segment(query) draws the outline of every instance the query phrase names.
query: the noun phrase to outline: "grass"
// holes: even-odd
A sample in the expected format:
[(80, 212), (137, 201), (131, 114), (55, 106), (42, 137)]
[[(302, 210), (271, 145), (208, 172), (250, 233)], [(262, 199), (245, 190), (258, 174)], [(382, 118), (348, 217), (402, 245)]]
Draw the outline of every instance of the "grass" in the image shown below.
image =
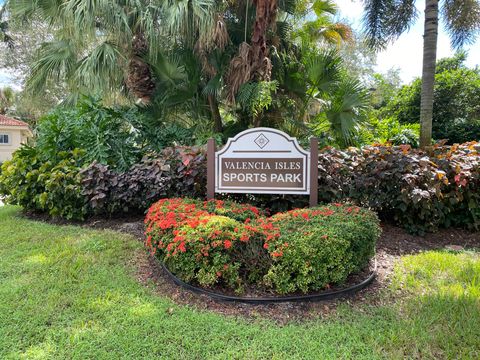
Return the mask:
[(174, 304), (171, 300), (159, 296), (135, 280), (132, 259), (135, 253), (143, 250), (141, 244), (129, 236), (110, 231), (95, 231), (72, 226), (60, 227), (31, 221), (18, 217), (19, 208), (9, 206), (0, 208), (0, 359), (71, 359), (165, 358), (178, 359), (314, 359), (345, 358), (365, 359), (386, 358), (480, 358), (480, 256), (474, 252), (432, 252), (405, 257), (396, 269), (393, 285), (384, 296), (395, 299), (382, 306), (340, 306), (338, 313), (327, 318), (280, 326), (271, 321), (263, 319), (252, 321), (237, 319)]

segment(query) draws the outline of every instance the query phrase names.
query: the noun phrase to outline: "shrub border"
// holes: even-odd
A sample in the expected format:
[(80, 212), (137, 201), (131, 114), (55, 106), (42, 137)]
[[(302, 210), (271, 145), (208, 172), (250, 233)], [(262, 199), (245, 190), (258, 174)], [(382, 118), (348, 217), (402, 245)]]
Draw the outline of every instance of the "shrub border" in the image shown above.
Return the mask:
[(312, 294), (292, 296), (252, 297), (240, 297), (227, 295), (219, 293), (195, 286), (185, 282), (177, 277), (167, 269), (164, 263), (155, 258), (161, 265), (164, 271), (175, 284), (189, 291), (209, 296), (210, 298), (224, 302), (237, 302), (251, 304), (268, 304), (290, 302), (313, 302), (336, 299), (347, 296), (350, 296), (363, 289), (372, 283), (377, 274), (377, 264), (376, 257), (373, 257), (374, 268), (367, 278), (361, 282), (344, 289), (323, 292), (318, 294)]

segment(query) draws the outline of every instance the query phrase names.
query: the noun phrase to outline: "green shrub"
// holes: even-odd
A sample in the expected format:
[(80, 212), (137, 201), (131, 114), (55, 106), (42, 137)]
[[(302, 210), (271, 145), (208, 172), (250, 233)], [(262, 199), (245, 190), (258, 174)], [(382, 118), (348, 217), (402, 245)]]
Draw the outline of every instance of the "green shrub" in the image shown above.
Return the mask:
[(415, 148), (419, 145), (420, 123), (408, 124), (400, 123), (396, 118), (392, 117), (381, 119), (379, 119), (378, 111), (374, 111), (370, 116), (369, 122), (364, 126), (362, 128), (358, 135), (357, 143), (363, 146), (366, 145), (370, 145), (376, 143), (385, 144), (389, 143), (395, 145), (410, 145)]
[(37, 195), (44, 193), (44, 186), (38, 181), (39, 170), (42, 164), (38, 157), (36, 149), (28, 146), (23, 146), (13, 154), (12, 159), (5, 161), (2, 165), (2, 169), (0, 177), (0, 193), (6, 197), (6, 203), (18, 204), (29, 210), (34, 210), (40, 208)]
[[(464, 64), (466, 58), (465, 54), (460, 53), (453, 58), (439, 59), (435, 78), (433, 119), (433, 125), (432, 132), (433, 138), (438, 140), (447, 139), (449, 144), (480, 140), (480, 69), (468, 69)], [(388, 104), (380, 110), (380, 116), (384, 118), (392, 117), (403, 124), (420, 124), (420, 116), (421, 90), (422, 84), (421, 79), (415, 79), (411, 84), (403, 86)]]
[(343, 282), (349, 275), (363, 268), (374, 254), (374, 247), (380, 233), (378, 220), (374, 214), (367, 210), (352, 206), (340, 205), (281, 213), (267, 219), (260, 210), (250, 205), (219, 201), (202, 202), (189, 199), (162, 199), (151, 207), (146, 218), (146, 245), (171, 271), (184, 280), (208, 287), (219, 285), (241, 292), (247, 284), (266, 289), (270, 288), (281, 294), (299, 291), (305, 292), (323, 289), (329, 285)]
[(244, 208), (250, 211), (254, 220), (260, 214), (259, 210), (248, 205), (243, 205), (220, 201), (203, 202), (190, 199), (173, 198), (160, 200), (150, 208), (146, 218), (147, 232), (146, 246), (164, 262), (169, 269), (186, 281), (195, 281), (204, 286), (211, 286), (220, 282), (230, 288), (238, 290), (246, 283), (251, 282), (262, 277), (265, 273), (270, 262), (267, 252), (263, 247), (263, 235), (255, 231), (248, 225), (250, 217), (246, 224), (224, 215), (237, 217), (240, 210)]
[(264, 279), (279, 293), (289, 293), (297, 291), (305, 292), (322, 289), (330, 285), (344, 282), (349, 275), (360, 270), (365, 267), (374, 255), (376, 241), (380, 234), (379, 219), (370, 211), (353, 206), (337, 205), (291, 211), (274, 215), (271, 219), (280, 236), (273, 237), (271, 241), (267, 241), (268, 250), (275, 262)]
[[(216, 215), (208, 215), (197, 219), (190, 219), (177, 228), (173, 241), (166, 245), (164, 262), (171, 270), (186, 281), (196, 280), (201, 286), (211, 286), (221, 281), (229, 288), (240, 289), (246, 278), (242, 281), (241, 274), (246, 274), (249, 281), (253, 278), (250, 273), (253, 269), (257, 272), (261, 270), (251, 264), (238, 261), (247, 250), (248, 244), (252, 244), (252, 237), (250, 232), (246, 230), (245, 225), (229, 217)], [(259, 252), (255, 254), (261, 259), (262, 243), (257, 246)]]
[[(361, 149), (351, 148), (342, 151), (330, 148), (323, 149), (319, 156), (319, 200), (324, 203), (346, 201), (373, 209), (385, 220), (394, 222), (415, 233), (434, 232), (440, 227), (458, 226), (477, 230), (480, 226), (480, 196), (478, 191), (480, 184), (480, 144), (473, 142), (461, 145), (449, 146), (436, 145), (429, 153), (405, 145), (397, 146), (368, 146)], [(83, 166), (84, 153), (77, 150), (72, 163), (71, 174), (61, 174), (69, 157), (63, 152), (58, 153), (55, 160), (45, 160), (35, 148), (23, 147), (15, 156), (13, 162), (6, 162), (1, 177), (0, 194), (8, 195), (13, 203), (17, 203), (30, 210), (48, 211), (55, 215), (64, 216), (56, 204), (71, 204), (65, 211), (65, 216), (77, 218), (95, 213), (112, 215), (120, 213), (144, 212), (153, 202), (166, 197), (181, 197), (204, 198), (206, 190), (206, 156), (204, 147), (186, 147), (166, 148), (160, 154), (148, 156), (124, 172), (118, 172), (109, 166), (93, 163), (80, 173), (81, 188), (77, 187), (75, 171)], [(308, 197), (246, 194), (241, 196), (229, 195), (224, 198), (251, 203), (277, 212), (305, 206)], [(252, 218), (251, 213), (243, 209), (230, 214), (216, 213), (230, 217), (242, 222), (247, 218)], [(46, 186), (45, 175), (38, 181), (39, 173), (50, 173), (56, 165), (55, 185)], [(68, 190), (70, 185), (82, 192), (74, 194), (75, 200), (69, 197), (71, 192), (66, 192), (62, 199), (62, 186)], [(54, 202), (47, 203), (48, 192), (55, 190)], [(35, 196), (44, 193), (41, 199)], [(86, 211), (84, 202), (89, 203)]]
[(160, 198), (166, 197), (168, 189), (171, 183), (169, 175), (169, 167), (163, 159), (159, 158), (146, 158), (140, 162), (131, 167), (128, 171), (119, 173), (113, 171), (107, 166), (94, 162), (86, 168), (81, 171), (82, 193), (86, 198), (90, 212), (97, 214), (106, 214), (110, 215), (122, 213), (127, 213), (144, 212), (152, 203)]
[(103, 106), (98, 98), (84, 97), (74, 109), (59, 107), (39, 120), (36, 130), (36, 145), (41, 156), (46, 160), (57, 162), (57, 154), (62, 151), (71, 151), (77, 148), (84, 149), (83, 158), (85, 163), (98, 162), (120, 170), (126, 170), (141, 158), (140, 143), (131, 124), (131, 119), (139, 115), (134, 108), (128, 109), (114, 108)]
[(396, 147), (384, 146), (368, 147), (343, 151), (328, 148), (319, 155), (319, 195), (321, 200), (327, 202), (349, 199), (359, 205), (375, 209), (384, 219), (391, 220), (413, 232), (420, 233), (435, 231), (440, 227), (460, 226), (475, 229), (480, 226), (480, 196), (479, 192), (480, 180), (479, 166), (480, 162), (480, 146), (476, 143), (467, 143), (462, 145), (448, 146), (436, 146), (432, 152), (428, 153), (405, 146)]
[(2, 165), (2, 172), (0, 176), (0, 193), (5, 196), (8, 203), (18, 204), (29, 210), (46, 212), (53, 216), (57, 216), (69, 219), (82, 220), (87, 213), (86, 200), (81, 194), (81, 186), (79, 172), (84, 151), (74, 150), (70, 152), (58, 152), (57, 157), (57, 162), (43, 161), (35, 148), (25, 146), (15, 152), (13, 158)]
[(170, 169), (170, 181), (168, 193), (170, 197), (174, 197), (179, 196), (184, 197), (205, 198), (207, 173), (206, 162), (206, 146), (177, 146), (166, 148), (160, 153), (160, 157), (165, 160)]

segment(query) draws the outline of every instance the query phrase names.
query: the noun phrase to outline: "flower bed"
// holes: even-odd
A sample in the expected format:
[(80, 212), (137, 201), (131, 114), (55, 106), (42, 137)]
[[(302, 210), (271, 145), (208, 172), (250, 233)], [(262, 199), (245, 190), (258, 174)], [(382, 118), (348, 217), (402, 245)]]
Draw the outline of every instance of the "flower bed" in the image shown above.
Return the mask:
[(145, 222), (147, 227), (145, 243), (151, 253), (158, 257), (170, 271), (183, 280), (206, 287), (219, 286), (239, 292), (251, 286), (281, 294), (316, 291), (344, 282), (349, 275), (358, 271), (367, 265), (374, 253), (375, 244), (380, 234), (379, 222), (375, 214), (371, 211), (354, 206), (337, 204), (310, 209), (294, 210), (269, 217), (261, 210), (253, 206), (220, 200), (203, 202), (194, 199), (162, 199), (153, 205), (148, 212)]

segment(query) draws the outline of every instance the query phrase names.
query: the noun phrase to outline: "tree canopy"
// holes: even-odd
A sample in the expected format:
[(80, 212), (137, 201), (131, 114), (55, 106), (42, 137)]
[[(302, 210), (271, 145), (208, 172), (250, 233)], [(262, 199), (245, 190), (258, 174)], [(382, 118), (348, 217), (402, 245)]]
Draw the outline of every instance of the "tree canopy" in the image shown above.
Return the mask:
[[(459, 143), (480, 139), (480, 68), (470, 69), (465, 66), (466, 53), (460, 52), (453, 57), (441, 59), (437, 62), (437, 69), (435, 77), (433, 121), (433, 136), (435, 140), (448, 139), (448, 143)], [(422, 80), (418, 78), (408, 85), (402, 87), (396, 96), (389, 101), (380, 111), (382, 117), (393, 117), (402, 123), (419, 123), (419, 116), (421, 85)]]

